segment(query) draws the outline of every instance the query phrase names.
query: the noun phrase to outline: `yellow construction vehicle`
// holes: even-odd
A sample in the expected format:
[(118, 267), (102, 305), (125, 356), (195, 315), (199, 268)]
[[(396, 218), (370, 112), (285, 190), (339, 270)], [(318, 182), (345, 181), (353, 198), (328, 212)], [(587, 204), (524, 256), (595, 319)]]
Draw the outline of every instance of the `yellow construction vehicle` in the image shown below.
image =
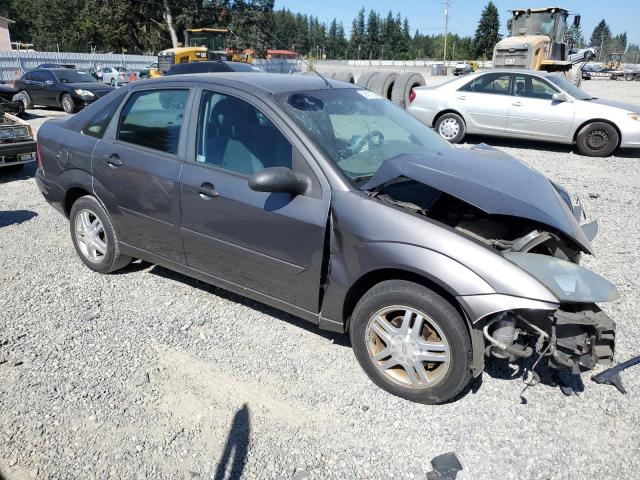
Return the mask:
[(623, 53), (610, 53), (605, 64), (605, 69), (610, 70), (616, 70), (614, 71), (620, 70), (621, 65), (623, 62)]
[(160, 73), (164, 75), (172, 65), (189, 62), (205, 61), (209, 60), (209, 55), (206, 47), (179, 47), (161, 51), (158, 55), (158, 69)]
[[(493, 62), (494, 68), (511, 68), (550, 71), (570, 71), (574, 62), (570, 61), (568, 56), (569, 48), (566, 43), (565, 38), (566, 21), (569, 15), (568, 10), (559, 7), (539, 8), (511, 10), (512, 18), (508, 20), (507, 25), (511, 35), (503, 39), (495, 46), (493, 54)], [(574, 25), (578, 26), (580, 22), (580, 15), (574, 15)]]
[(158, 61), (159, 71), (163, 74), (173, 65), (178, 63), (204, 61), (211, 60), (230, 60), (249, 63), (253, 63), (253, 58), (251, 54), (246, 54), (227, 48), (227, 37), (230, 31), (225, 28), (191, 28), (184, 30), (185, 46), (161, 51), (158, 56)]

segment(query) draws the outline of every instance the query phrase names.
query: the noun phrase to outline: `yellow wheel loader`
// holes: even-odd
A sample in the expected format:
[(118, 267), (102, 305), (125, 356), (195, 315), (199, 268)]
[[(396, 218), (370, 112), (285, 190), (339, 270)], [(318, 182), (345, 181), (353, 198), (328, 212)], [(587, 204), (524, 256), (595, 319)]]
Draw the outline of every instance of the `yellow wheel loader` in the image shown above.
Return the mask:
[[(511, 35), (503, 39), (495, 46), (493, 54), (493, 68), (509, 68), (548, 71), (570, 71), (574, 63), (569, 60), (569, 48), (565, 40), (566, 21), (569, 15), (568, 10), (559, 7), (539, 8), (511, 10), (512, 18), (508, 20), (507, 25)], [(580, 15), (574, 15), (574, 23), (577, 27), (580, 22)]]

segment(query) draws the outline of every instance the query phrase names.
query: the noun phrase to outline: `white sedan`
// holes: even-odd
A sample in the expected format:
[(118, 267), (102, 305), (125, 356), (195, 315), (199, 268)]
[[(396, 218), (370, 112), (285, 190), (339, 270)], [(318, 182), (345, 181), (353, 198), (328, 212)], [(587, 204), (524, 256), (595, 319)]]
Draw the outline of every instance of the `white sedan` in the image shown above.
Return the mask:
[(512, 70), (492, 70), (452, 80), (436, 87), (417, 87), (413, 91), (407, 111), (424, 123), (434, 128), (444, 138), (453, 143), (460, 142), (467, 133), (519, 138), (577, 145), (579, 152), (588, 156), (609, 156), (618, 147), (640, 147), (640, 106), (596, 98), (576, 87), (561, 74), (554, 73)]

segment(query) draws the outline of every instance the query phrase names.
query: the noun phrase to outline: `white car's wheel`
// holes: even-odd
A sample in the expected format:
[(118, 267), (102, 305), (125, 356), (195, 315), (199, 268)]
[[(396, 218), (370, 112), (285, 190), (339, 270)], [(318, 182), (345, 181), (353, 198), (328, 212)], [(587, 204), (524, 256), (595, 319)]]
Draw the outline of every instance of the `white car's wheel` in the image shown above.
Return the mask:
[(451, 143), (458, 143), (464, 138), (466, 131), (464, 120), (461, 116), (453, 112), (449, 112), (439, 117), (436, 123), (435, 128), (440, 136)]

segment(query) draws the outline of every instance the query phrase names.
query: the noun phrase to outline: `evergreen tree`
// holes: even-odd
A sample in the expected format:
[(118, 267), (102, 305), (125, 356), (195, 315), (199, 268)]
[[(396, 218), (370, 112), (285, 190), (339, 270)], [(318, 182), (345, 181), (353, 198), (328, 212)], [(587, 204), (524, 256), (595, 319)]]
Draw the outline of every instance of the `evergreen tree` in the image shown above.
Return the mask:
[(475, 34), (474, 42), (476, 47), (475, 56), (479, 58), (492, 58), (493, 50), (500, 39), (499, 29), (500, 25), (498, 9), (492, 1), (489, 2), (482, 12)]
[(567, 30), (567, 41), (569, 45), (573, 48), (584, 48), (585, 44), (584, 38), (581, 29), (579, 25), (572, 24)]
[(598, 47), (598, 59), (601, 60), (606, 59), (609, 49), (611, 41), (611, 32), (609, 27), (603, 18), (594, 29), (591, 36), (590, 41), (590, 45)]
[(365, 49), (370, 59), (374, 58), (378, 58), (380, 45), (380, 18), (378, 13), (373, 10), (371, 10), (368, 16), (366, 28), (365, 43)]
[(361, 8), (357, 15), (357, 17), (353, 20), (352, 25), (351, 35), (349, 43), (350, 45), (350, 50), (356, 52), (360, 49), (365, 47), (365, 30), (366, 26), (365, 21), (365, 9)]

